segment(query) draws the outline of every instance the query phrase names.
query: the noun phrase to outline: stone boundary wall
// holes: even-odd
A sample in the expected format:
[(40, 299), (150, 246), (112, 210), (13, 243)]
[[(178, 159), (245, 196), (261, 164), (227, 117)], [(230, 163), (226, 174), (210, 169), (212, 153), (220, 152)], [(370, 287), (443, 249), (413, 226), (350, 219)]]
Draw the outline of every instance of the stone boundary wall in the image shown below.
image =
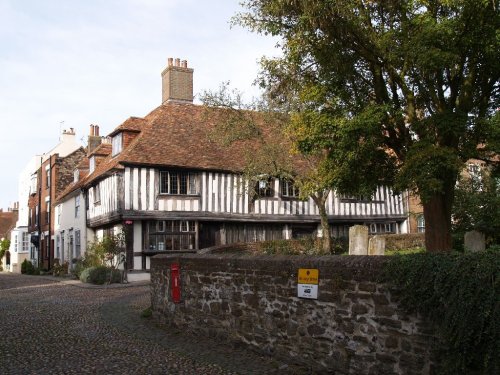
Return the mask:
[[(259, 256), (231, 254), (208, 254), (204, 255), (158, 255), (151, 259), (151, 281), (152, 307), (154, 316), (174, 326), (197, 333), (245, 344), (258, 351), (279, 358), (292, 365), (299, 365), (311, 372), (343, 374), (425, 374), (434, 372), (434, 351), (437, 339), (431, 326), (416, 316), (407, 314), (398, 304), (397, 293), (377, 281), (387, 258), (372, 256), (333, 256), (313, 257), (291, 256)], [(297, 298), (298, 268), (319, 268), (319, 291), (317, 300)], [(170, 266), (173, 262), (180, 264), (181, 290), (181, 303), (173, 303), (170, 288)]]

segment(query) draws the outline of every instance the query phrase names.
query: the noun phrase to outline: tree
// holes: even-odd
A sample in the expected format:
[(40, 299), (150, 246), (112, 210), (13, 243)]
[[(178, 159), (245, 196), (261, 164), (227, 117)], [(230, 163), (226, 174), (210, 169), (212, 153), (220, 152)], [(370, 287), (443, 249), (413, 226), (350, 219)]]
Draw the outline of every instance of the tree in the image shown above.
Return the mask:
[(496, 244), (500, 243), (500, 180), (491, 174), (491, 171), (479, 173), (468, 176), (462, 176), (459, 180), (456, 191), (456, 197), (453, 208), (453, 230), (462, 237), (465, 232), (472, 230), (476, 230), (484, 233), (489, 244)]
[(242, 98), (242, 93), (237, 90), (230, 90), (228, 82), (222, 84), (218, 91), (204, 91), (200, 97), (207, 110), (207, 116), (212, 116), (214, 110), (217, 111), (217, 121), (210, 135), (213, 141), (225, 146), (240, 141), (239, 147), (246, 155), (245, 166), (242, 172), (248, 188), (251, 201), (257, 194), (256, 187), (259, 182), (270, 177), (284, 179), (292, 182), (299, 191), (299, 198), (304, 199), (311, 198), (318, 208), (322, 232), (322, 253), (329, 253), (332, 249), (330, 231), (326, 207), (327, 198), (330, 192), (328, 179), (324, 178), (325, 174), (322, 170), (326, 161), (324, 153), (315, 151), (301, 154), (293, 146), (293, 141), (290, 136), (289, 129), (290, 119), (286, 111), (276, 107), (264, 97), (245, 104)]
[(491, 118), (500, 104), (500, 40), (497, 35), (500, 25), (498, 2), (491, 0), (306, 0), (299, 1), (264, 0), (250, 0), (243, 3), (249, 12), (237, 15), (235, 22), (257, 32), (281, 37), (282, 57), (262, 60), (263, 70), (258, 81), (275, 102), (285, 105), (291, 114), (290, 128), (299, 151), (305, 154), (322, 150), (328, 154), (330, 170), (324, 170), (331, 186), (341, 192), (371, 192), (378, 184), (387, 184), (398, 190), (410, 189), (418, 193), (422, 201), (426, 226), (426, 247), (428, 251), (449, 251), (451, 247), (451, 217), (456, 181), (464, 162), (470, 158), (487, 159), (498, 136), (498, 122)]
[(8, 239), (2, 239), (0, 242), (0, 271), (2, 268), (2, 260), (5, 255), (5, 253), (9, 250), (10, 246), (10, 240)]
[(109, 283), (112, 282), (114, 271), (119, 269), (119, 267), (125, 260), (125, 251), (124, 247), (125, 241), (125, 235), (123, 231), (115, 235), (106, 235), (100, 240), (95, 241), (88, 244), (85, 260), (88, 265), (101, 265), (110, 268), (110, 274)]

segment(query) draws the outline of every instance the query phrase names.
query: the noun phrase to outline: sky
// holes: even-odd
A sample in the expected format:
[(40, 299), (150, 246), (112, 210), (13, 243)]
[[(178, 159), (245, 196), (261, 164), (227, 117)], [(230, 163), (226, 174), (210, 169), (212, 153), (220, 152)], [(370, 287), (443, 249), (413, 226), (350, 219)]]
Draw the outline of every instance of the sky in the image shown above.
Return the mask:
[(79, 141), (86, 146), (90, 123), (100, 125), (100, 135), (106, 135), (130, 116), (144, 116), (161, 104), (161, 73), (166, 66), (168, 57), (185, 59), (194, 71), (194, 97), (206, 90), (217, 90), (221, 83), (228, 81), (248, 99), (258, 94), (258, 90), (253, 84), (259, 70), (258, 62), (262, 56), (278, 56), (277, 40), (256, 34), (237, 26), (230, 27), (230, 18), (242, 10), (238, 0), (201, 1), (197, 0), (0, 0), (0, 207), (5, 210), (18, 200), (18, 183), (20, 173), (34, 156), (48, 152), (57, 144), (63, 130), (73, 128)]

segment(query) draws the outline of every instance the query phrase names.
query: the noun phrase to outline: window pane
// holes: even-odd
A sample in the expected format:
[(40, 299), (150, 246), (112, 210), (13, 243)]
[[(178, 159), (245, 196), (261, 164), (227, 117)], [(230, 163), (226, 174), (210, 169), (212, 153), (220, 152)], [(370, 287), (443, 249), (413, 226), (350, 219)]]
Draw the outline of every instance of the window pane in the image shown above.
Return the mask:
[(170, 189), (169, 194), (178, 194), (178, 174), (176, 173), (172, 173), (171, 171), (170, 176)]
[(189, 173), (189, 194), (196, 194), (196, 175), (193, 173)]
[(179, 179), (180, 183), (179, 194), (187, 194), (188, 190), (188, 185), (187, 187), (188, 181), (188, 177), (186, 173), (179, 173)]
[(168, 194), (168, 179), (169, 177), (168, 172), (161, 171), (160, 174), (160, 194)]

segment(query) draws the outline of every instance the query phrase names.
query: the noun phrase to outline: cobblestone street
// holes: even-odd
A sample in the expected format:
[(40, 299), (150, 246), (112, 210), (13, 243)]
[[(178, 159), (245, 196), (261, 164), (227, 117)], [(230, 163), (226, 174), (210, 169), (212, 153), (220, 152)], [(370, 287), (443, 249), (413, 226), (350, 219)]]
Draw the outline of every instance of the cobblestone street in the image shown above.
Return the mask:
[(257, 374), (290, 373), (289, 369), (267, 358), (263, 358), (254, 353), (205, 338), (196, 337), (161, 326), (152, 319), (141, 318), (141, 312), (149, 306), (149, 285), (137, 284), (96, 287), (88, 286), (76, 281), (63, 281), (42, 277), (0, 273), (0, 374), (195, 374)]

